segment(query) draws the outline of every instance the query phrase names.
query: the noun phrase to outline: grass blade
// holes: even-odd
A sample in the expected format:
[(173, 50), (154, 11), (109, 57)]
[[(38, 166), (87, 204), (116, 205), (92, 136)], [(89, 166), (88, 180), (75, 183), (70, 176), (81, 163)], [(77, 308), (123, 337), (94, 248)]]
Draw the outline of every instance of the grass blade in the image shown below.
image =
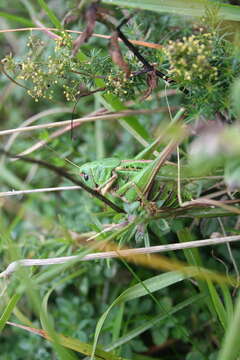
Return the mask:
[[(114, 306), (118, 304), (118, 305), (124, 302), (144, 296), (148, 294), (167, 287), (171, 285), (181, 281), (191, 276), (182, 273), (178, 271), (173, 271), (171, 272), (165, 273), (148, 279), (139, 284), (131, 287), (122, 293), (109, 307), (103, 314), (100, 318), (97, 324), (95, 334), (92, 354), (91, 359), (92, 360), (94, 359), (94, 355), (101, 329), (109, 313)], [(195, 270), (192, 271), (195, 272)]]
[(224, 339), (222, 348), (220, 351), (219, 356), (216, 360), (235, 360), (238, 358), (240, 351), (239, 333), (240, 323), (240, 296), (238, 296), (234, 313), (232, 321), (230, 322)]
[(114, 5), (152, 11), (160, 13), (167, 13), (165, 12), (186, 16), (193, 16), (200, 17), (204, 15), (206, 8), (211, 8), (215, 9), (219, 7), (219, 11), (218, 15), (226, 20), (240, 21), (240, 10), (239, 6), (235, 6), (227, 4), (221, 4), (216, 1), (192, 0), (167, 0), (169, 1), (161, 0), (144, 0), (146, 1), (138, 0), (103, 0), (104, 3)]
[(20, 294), (14, 294), (9, 301), (0, 319), (0, 333), (3, 330), (14, 309), (19, 300), (20, 300), (21, 296)]
[[(63, 346), (67, 348), (75, 351), (82, 354), (86, 355), (90, 355), (92, 350), (92, 345), (87, 343), (81, 342), (80, 340), (65, 336), (60, 334), (56, 334), (58, 338), (59, 343)], [(41, 336), (52, 343), (53, 340), (48, 332), (44, 330), (30, 327), (10, 322), (8, 324), (22, 329), (34, 334)], [(99, 349), (97, 349), (95, 356), (96, 360), (122, 360), (124, 359), (117, 356), (112, 353)]]
[(188, 299), (174, 306), (171, 310), (164, 314), (160, 314), (159, 316), (152, 318), (133, 330), (130, 331), (126, 334), (120, 338), (119, 338), (115, 341), (108, 347), (104, 350), (110, 351), (126, 343), (134, 338), (138, 336), (155, 325), (162, 321), (162, 322), (177, 312), (194, 303), (203, 299), (205, 295), (201, 295), (197, 294), (199, 295), (195, 295)]
[(61, 23), (55, 15), (54, 13), (48, 6), (44, 0), (38, 0), (39, 5), (44, 9), (44, 10), (55, 27), (61, 29), (62, 27)]
[(14, 15), (6, 12), (0, 11), (0, 17), (2, 17), (8, 20), (19, 23), (25, 26), (32, 27), (36, 26), (30, 21), (31, 20), (26, 19), (23, 17)]

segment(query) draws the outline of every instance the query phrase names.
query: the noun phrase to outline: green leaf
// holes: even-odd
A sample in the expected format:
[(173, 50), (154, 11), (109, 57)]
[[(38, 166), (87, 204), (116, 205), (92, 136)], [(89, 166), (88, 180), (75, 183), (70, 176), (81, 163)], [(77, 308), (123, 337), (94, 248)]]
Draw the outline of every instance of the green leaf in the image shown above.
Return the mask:
[(226, 328), (227, 324), (227, 314), (223, 304), (220, 297), (217, 292), (215, 287), (211, 281), (207, 279), (206, 282), (207, 280), (208, 287), (214, 307), (220, 321), (220, 322), (224, 329)]
[(18, 16), (5, 12), (0, 11), (0, 17), (2, 17), (8, 20), (19, 23), (26, 26), (30, 27), (34, 27), (34, 23), (29, 20), (24, 18), (25, 17)]
[[(92, 345), (87, 343), (82, 342), (79, 340), (71, 337), (67, 337), (61, 334), (56, 334), (60, 345), (84, 355), (90, 355), (92, 350)], [(17, 324), (12, 323), (11, 325), (16, 327), (20, 327), (23, 330), (25, 330), (33, 334), (42, 336), (42, 337), (51, 342), (53, 341), (50, 334), (46, 331), (41, 331), (41, 334), (38, 329), (32, 327), (24, 326)], [(126, 360), (118, 356), (110, 352), (107, 352), (98, 348), (96, 351), (95, 359), (98, 360)]]
[[(183, 251), (186, 259), (189, 265), (200, 266), (201, 268), (202, 264), (202, 263), (199, 251), (197, 248), (192, 248), (194, 249), (184, 249)], [(188, 228), (184, 228), (178, 231), (177, 232), (178, 237), (180, 241), (181, 242), (185, 242), (194, 241), (194, 237), (193, 236)]]
[(227, 186), (230, 190), (238, 190), (240, 186), (240, 161), (239, 157), (240, 156), (236, 157), (231, 156), (226, 162), (224, 176), (224, 180)]
[(240, 96), (240, 78), (238, 78), (238, 80), (237, 78), (233, 84), (231, 91), (231, 96), (233, 105), (236, 112), (239, 118), (240, 114), (240, 104), (239, 100)]
[(122, 303), (119, 308), (113, 324), (113, 338), (112, 336), (113, 341), (117, 340), (121, 331), (121, 326), (123, 326), (123, 319), (124, 307), (124, 303)]
[(130, 331), (126, 334), (114, 342), (104, 350), (109, 351), (110, 351), (124, 344), (129, 342), (132, 339), (138, 336), (155, 325), (166, 320), (166, 319), (170, 317), (177, 312), (194, 303), (203, 299), (205, 295), (198, 295), (200, 294), (193, 296), (186, 300), (174, 306), (171, 310), (166, 312), (165, 314), (161, 314), (150, 319), (146, 321), (138, 327)]
[(104, 3), (124, 7), (136, 8), (139, 9), (152, 11), (160, 13), (171, 13), (179, 15), (188, 16), (193, 16), (200, 17), (204, 15), (206, 8), (211, 9), (211, 8), (216, 9), (216, 7), (220, 7), (219, 8), (218, 16), (226, 20), (240, 21), (240, 7), (227, 4), (221, 4), (217, 1), (197, 0), (144, 0), (146, 1), (138, 0), (103, 0)]
[(239, 332), (240, 324), (240, 296), (238, 296), (234, 313), (232, 321), (230, 322), (226, 332), (225, 337), (223, 341), (223, 345), (220, 351), (219, 356), (216, 360), (236, 360), (239, 358), (240, 350)]
[(14, 294), (9, 301), (1, 317), (0, 318), (0, 333), (3, 330), (6, 324), (6, 323), (10, 317), (18, 301), (20, 300), (21, 296), (20, 294)]
[(139, 284), (135, 285), (130, 288), (126, 290), (116, 299), (114, 301), (109, 307), (103, 314), (100, 318), (97, 324), (95, 334), (92, 354), (91, 359), (92, 360), (94, 359), (94, 355), (101, 329), (109, 313), (113, 307), (127, 301), (135, 299), (149, 294), (149, 292), (151, 293), (167, 287), (188, 278), (193, 275), (196, 271), (196, 269), (192, 268), (192, 275), (190, 268), (188, 275), (182, 273), (178, 271), (174, 271), (162, 274), (148, 279)]
[(0, 178), (7, 184), (9, 188), (17, 189), (21, 189), (22, 190), (26, 188), (26, 185), (12, 172), (5, 167), (6, 166), (1, 165), (0, 168)]
[[(148, 133), (145, 128), (141, 125), (136, 116), (129, 116), (119, 119), (119, 121), (122, 126), (126, 130), (135, 138), (142, 144), (147, 147), (149, 140), (150, 142), (150, 137)], [(98, 94), (99, 103), (100, 101), (108, 110), (113, 111), (120, 111), (125, 110), (127, 109), (121, 101), (115, 96), (111, 94), (107, 94), (104, 96)], [(97, 79), (96, 82), (97, 86), (101, 87), (105, 85), (105, 84), (102, 79)]]
[(44, 0), (38, 0), (39, 5), (44, 9), (49, 18), (56, 28), (60, 29), (64, 28), (63, 27), (61, 23), (55, 15), (54, 13), (48, 6)]
[(232, 297), (230, 292), (229, 287), (224, 284), (221, 284), (220, 286), (223, 294), (224, 302), (226, 310), (227, 322), (228, 324), (232, 321), (233, 317), (234, 310), (233, 307), (233, 302)]
[[(200, 279), (197, 279), (199, 287), (201, 293), (207, 295), (207, 301), (206, 303), (211, 313), (215, 318), (217, 315), (224, 328), (226, 325), (227, 319), (227, 315), (223, 305), (214, 285), (212, 281), (206, 278), (206, 282)], [(189, 265), (194, 265), (198, 267), (202, 266), (201, 256), (198, 248), (194, 248), (192, 249), (185, 249), (184, 254)], [(177, 232), (178, 237), (181, 242), (194, 241), (194, 237), (188, 228), (185, 228)]]

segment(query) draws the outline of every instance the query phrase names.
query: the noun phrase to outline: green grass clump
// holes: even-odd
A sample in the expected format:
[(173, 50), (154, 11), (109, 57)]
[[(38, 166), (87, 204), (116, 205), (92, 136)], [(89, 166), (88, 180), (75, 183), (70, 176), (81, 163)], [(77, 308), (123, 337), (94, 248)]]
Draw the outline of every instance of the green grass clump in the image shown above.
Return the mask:
[[(0, 37), (1, 55), (1, 88), (2, 150), (15, 154), (21, 154), (28, 159), (11, 159), (11, 155), (0, 152), (1, 199), (0, 234), (0, 303), (1, 359), (92, 359), (121, 360), (178, 359), (237, 360), (240, 353), (238, 344), (239, 310), (238, 298), (239, 276), (239, 195), (239, 60), (237, 48), (230, 26), (237, 28), (239, 9), (229, 4), (214, 6), (210, 2), (206, 8), (198, 2), (172, 2), (160, 6), (158, 1), (135, 2), (102, 1), (99, 7), (86, 1), (53, 3), (40, 0), (35, 4), (25, 1), (13, 1), (12, 8), (0, 13), (3, 30)], [(129, 9), (121, 7), (122, 3), (131, 8), (142, 8), (120, 29), (129, 40), (138, 40), (137, 50), (146, 63), (123, 41), (109, 51), (109, 36), (124, 17), (129, 16)], [(146, 169), (139, 160), (161, 159), (163, 163), (151, 186), (146, 188), (142, 171)], [(138, 248), (145, 253), (154, 246), (168, 246), (166, 254), (146, 254), (134, 255), (130, 252)], [(69, 186), (87, 184), (90, 176), (92, 181), (91, 186), (102, 196)], [(73, 31), (88, 33), (89, 39), (76, 49), (76, 38), (81, 35)], [(118, 159), (113, 169), (104, 167), (103, 157)], [(31, 27), (40, 25), (45, 29), (21, 31), (15, 28), (23, 25)], [(100, 166), (96, 169), (89, 165), (90, 173), (83, 173), (84, 164), (93, 161)], [(197, 248), (199, 241), (210, 239), (210, 246)], [(127, 257), (120, 256), (121, 248), (129, 252)], [(63, 127), (53, 123), (68, 120)], [(191, 17), (181, 16), (187, 10)], [(75, 116), (82, 121), (72, 123)], [(229, 25), (224, 19), (236, 21)], [(5, 0), (2, 8), (9, 9)], [(118, 258), (108, 258), (113, 254)]]

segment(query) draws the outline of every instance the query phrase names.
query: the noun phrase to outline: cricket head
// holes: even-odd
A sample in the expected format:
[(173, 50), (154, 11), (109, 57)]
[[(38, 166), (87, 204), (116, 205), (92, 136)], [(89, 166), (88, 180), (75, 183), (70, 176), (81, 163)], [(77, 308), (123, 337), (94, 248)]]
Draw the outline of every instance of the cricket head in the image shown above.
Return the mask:
[(79, 168), (81, 178), (84, 183), (91, 188), (96, 190), (99, 186), (103, 185), (110, 179), (114, 172), (115, 168), (119, 166), (121, 162), (122, 161), (116, 158), (106, 158), (100, 160), (87, 163), (83, 165)]

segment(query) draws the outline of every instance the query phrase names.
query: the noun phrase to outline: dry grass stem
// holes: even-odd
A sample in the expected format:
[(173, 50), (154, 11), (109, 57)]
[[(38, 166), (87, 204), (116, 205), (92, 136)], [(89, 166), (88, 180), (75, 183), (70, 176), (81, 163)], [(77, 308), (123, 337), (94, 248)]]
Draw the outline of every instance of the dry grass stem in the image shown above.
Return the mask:
[(139, 110), (126, 110), (119, 112), (113, 113), (109, 113), (104, 115), (92, 116), (88, 116), (81, 118), (72, 120), (68, 120), (37, 125), (19, 128), (10, 129), (6, 130), (0, 131), (0, 136), (2, 136), (11, 134), (19, 132), (26, 132), (36, 130), (44, 129), (48, 129), (58, 127), (65, 126), (78, 123), (78, 124), (99, 120), (114, 120), (118, 119), (122, 117), (135, 115), (146, 114), (150, 114), (154, 113), (159, 112), (159, 111), (158, 107), (157, 109), (153, 109), (147, 110), (149, 109)]
[(52, 192), (70, 190), (78, 190), (82, 187), (74, 185), (76, 186), (65, 186), (59, 187), (43, 188), (35, 189), (23, 190), (19, 190), (15, 191), (15, 190), (3, 192), (0, 192), (0, 198), (2, 198), (12, 196), (22, 195), (35, 193), (48, 192)]
[[(15, 32), (30, 31), (44, 31), (42, 32), (51, 31), (58, 31), (60, 30), (55, 28), (35, 27), (27, 27), (27, 28), (7, 29), (0, 30), (0, 33)], [(149, 42), (142, 41), (138, 40), (129, 40), (132, 44), (156, 49), (162, 49), (162, 45)], [(109, 35), (105, 35), (93, 33), (92, 36), (100, 38), (109, 39), (112, 37)], [(81, 34), (83, 33), (82, 31), (70, 30), (64, 30), (69, 33)], [(121, 41), (122, 43), (122, 41), (119, 37), (119, 41)]]
[(23, 259), (12, 262), (8, 266), (4, 271), (0, 273), (0, 278), (8, 277), (12, 273), (16, 271), (20, 266), (28, 267), (33, 266), (42, 266), (62, 264), (72, 261), (75, 261), (79, 259), (79, 261), (87, 261), (99, 259), (119, 258), (124, 257), (146, 254), (160, 253), (169, 251), (173, 251), (206, 246), (211, 246), (218, 245), (231, 242), (240, 241), (240, 235), (232, 236), (209, 239), (179, 243), (147, 247), (141, 248), (111, 251), (95, 253), (88, 254), (84, 256), (78, 255), (69, 256), (43, 259)]

